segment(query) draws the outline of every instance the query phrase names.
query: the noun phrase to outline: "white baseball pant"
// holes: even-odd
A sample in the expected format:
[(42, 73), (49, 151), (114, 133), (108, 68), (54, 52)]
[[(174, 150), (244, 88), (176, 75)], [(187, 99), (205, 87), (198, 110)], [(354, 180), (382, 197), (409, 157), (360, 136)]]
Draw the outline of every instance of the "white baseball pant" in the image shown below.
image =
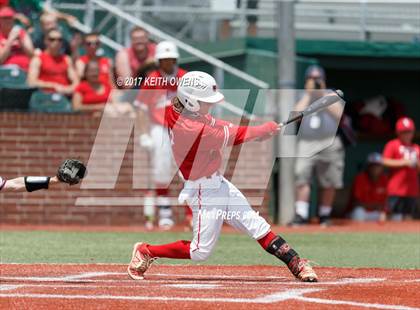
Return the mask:
[(193, 240), (191, 241), (190, 250), (191, 259), (195, 261), (204, 261), (210, 256), (218, 240), (221, 230), (224, 221), (235, 228), (247, 234), (254, 239), (257, 240), (265, 236), (271, 229), (269, 224), (256, 212), (252, 209), (244, 195), (231, 183), (222, 176), (215, 174), (208, 178), (204, 177), (195, 181), (186, 181), (184, 187), (179, 196), (179, 203), (187, 203), (193, 211)]
[(173, 161), (171, 145), (167, 129), (159, 125), (155, 124), (151, 126), (150, 135), (153, 140), (152, 158), (151, 158), (153, 170), (153, 178), (154, 182), (161, 184), (169, 184), (173, 177), (172, 172), (172, 163)]

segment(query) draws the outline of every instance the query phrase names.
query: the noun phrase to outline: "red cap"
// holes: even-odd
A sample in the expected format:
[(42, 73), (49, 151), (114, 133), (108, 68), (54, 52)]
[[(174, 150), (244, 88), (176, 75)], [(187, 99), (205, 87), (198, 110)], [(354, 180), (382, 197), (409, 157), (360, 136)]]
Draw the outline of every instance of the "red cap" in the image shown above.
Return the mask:
[(397, 133), (409, 131), (414, 131), (415, 129), (415, 125), (413, 120), (412, 119), (407, 117), (403, 117), (398, 120), (396, 124), (396, 131)]
[(8, 7), (4, 7), (0, 9), (0, 18), (8, 18), (13, 17), (15, 16), (15, 12), (12, 8)]

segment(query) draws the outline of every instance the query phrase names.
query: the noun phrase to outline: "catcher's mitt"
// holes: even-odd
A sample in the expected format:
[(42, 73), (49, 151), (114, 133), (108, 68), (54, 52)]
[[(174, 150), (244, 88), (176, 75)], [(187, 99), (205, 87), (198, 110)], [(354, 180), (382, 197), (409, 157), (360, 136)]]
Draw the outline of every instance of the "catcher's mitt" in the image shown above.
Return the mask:
[(76, 159), (66, 159), (59, 167), (57, 173), (57, 178), (62, 182), (67, 183), (71, 185), (78, 184), (85, 176), (87, 171), (85, 165), (80, 161)]

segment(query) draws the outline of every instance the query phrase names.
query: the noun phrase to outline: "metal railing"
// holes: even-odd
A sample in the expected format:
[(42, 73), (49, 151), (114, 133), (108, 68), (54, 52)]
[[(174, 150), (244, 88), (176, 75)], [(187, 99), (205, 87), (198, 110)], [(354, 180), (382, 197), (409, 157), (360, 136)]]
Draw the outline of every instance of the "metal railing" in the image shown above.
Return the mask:
[[(224, 72), (230, 73), (234, 76), (249, 83), (254, 86), (265, 89), (269, 87), (269, 84), (250, 75), (192, 46), (176, 38), (141, 20), (137, 18), (132, 14), (127, 13), (119, 7), (101, 0), (87, 0), (85, 5), (80, 5), (74, 4), (70, 7), (73, 9), (79, 8), (84, 10), (88, 18), (85, 18), (85, 25), (78, 25), (81, 30), (91, 29), (92, 28), (86, 25), (92, 25), (95, 23), (94, 18), (95, 15), (93, 11), (99, 9), (105, 10), (105, 11), (121, 20), (129, 23), (134, 26), (140, 26), (149, 32), (151, 36), (159, 41), (164, 40), (169, 40), (173, 42), (182, 50), (207, 63), (211, 64), (215, 69), (215, 76), (223, 76)], [(108, 41), (104, 43), (116, 50), (120, 49), (122, 45), (103, 36), (102, 39)], [(54, 7), (62, 8), (67, 6), (58, 5)], [(217, 72), (217, 70), (223, 71), (223, 74)]]
[[(405, 41), (420, 36), (420, 6), (418, 0), (403, 0), (397, 1), (379, 0), (296, 0), (295, 12), (296, 16), (296, 27), (298, 38), (301, 33), (308, 34), (314, 39), (321, 38), (327, 28), (332, 38), (341, 39), (341, 32), (353, 32), (357, 39), (366, 40), (369, 33), (377, 33), (383, 35), (388, 33), (401, 35), (401, 40)], [(164, 29), (174, 37), (182, 39), (191, 34), (197, 26), (197, 20), (199, 24), (208, 23), (208, 39), (217, 39), (217, 23), (222, 20), (230, 20), (236, 35), (242, 36), (246, 35), (247, 17), (253, 15), (258, 17), (257, 25), (262, 35), (273, 35), (277, 26), (277, 20), (275, 14), (275, 3), (280, 0), (259, 0), (259, 6), (255, 9), (247, 8), (245, 0), (241, 2), (241, 7), (235, 9), (229, 8), (228, 2), (237, 0), (226, 0), (221, 7), (211, 5), (212, 0), (204, 0), (199, 2), (191, 0), (156, 1), (147, 3), (142, 0), (127, 1), (119, 0), (108, 0), (103, 2), (109, 5), (116, 5), (121, 11), (129, 13), (144, 20), (149, 19), (149, 23), (159, 28)], [(85, 7), (90, 3), (82, 4), (61, 1), (53, 5), (62, 9), (90, 10)], [(105, 24), (111, 15), (108, 15), (101, 23)], [(106, 10), (102, 7), (96, 7), (96, 10)], [(117, 31), (119, 26), (115, 26), (112, 31)], [(180, 28), (173, 26), (181, 24)]]

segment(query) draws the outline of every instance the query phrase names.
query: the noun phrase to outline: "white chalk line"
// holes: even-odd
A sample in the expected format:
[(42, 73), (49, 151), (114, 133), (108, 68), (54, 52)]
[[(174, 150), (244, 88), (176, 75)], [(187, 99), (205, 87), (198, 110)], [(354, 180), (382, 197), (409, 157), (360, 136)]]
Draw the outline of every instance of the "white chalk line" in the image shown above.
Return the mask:
[(126, 275), (126, 273), (110, 272), (89, 272), (80, 274), (64, 276), (48, 277), (32, 277), (20, 276), (16, 277), (12, 276), (0, 276), (0, 280), (20, 280), (24, 281), (47, 282), (69, 282), (86, 279), (88, 281), (92, 281), (89, 278), (105, 276), (114, 275)]
[[(306, 302), (322, 304), (347, 305), (369, 308), (385, 309), (408, 310), (420, 309), (411, 307), (396, 305), (388, 305), (382, 304), (357, 302), (306, 297), (301, 295), (323, 290), (319, 288), (307, 288), (305, 289), (290, 289), (261, 297), (253, 298), (201, 298), (157, 296), (126, 296), (104, 295), (74, 295), (52, 294), (11, 293), (0, 293), (0, 298), (38, 298), (55, 299), (59, 298), (68, 299), (94, 299), (125, 300), (140, 301), (144, 300), (153, 301), (186, 301), (209, 302), (242, 303), (274, 303), (292, 299)], [(61, 277), (0, 277), (11, 279), (21, 278), (26, 279), (35, 279), (35, 281), (71, 281), (95, 277), (113, 275), (125, 275), (125, 273), (103, 272), (91, 272)], [(338, 281), (311, 283), (317, 285), (332, 285), (355, 284), (362, 284), (378, 282), (387, 280), (383, 278), (345, 278)], [(184, 288), (199, 288), (214, 288), (214, 285), (204, 284), (182, 283), (178, 284), (168, 284), (164, 286)], [(46, 287), (47, 285), (38, 284), (26, 285), (27, 284), (13, 285), (6, 284), (0, 286), (0, 291), (13, 290), (25, 287)], [(49, 285), (52, 287), (93, 288), (98, 288), (98, 285)], [(176, 274), (166, 274), (160, 273), (153, 275), (166, 276), (180, 276)], [(118, 288), (123, 288), (128, 286), (111, 286)], [(218, 275), (213, 278), (220, 278)], [(115, 283), (116, 280), (109, 280)], [(165, 282), (165, 280), (160, 280), (160, 282)], [(301, 285), (305, 283), (295, 283)], [(227, 277), (235, 277), (233, 276), (224, 276)], [(127, 280), (131, 283), (134, 281)], [(272, 282), (267, 284), (273, 284)], [(104, 287), (110, 287), (109, 285)]]
[(13, 285), (5, 284), (1, 284), (0, 287), (0, 291), (14, 290), (21, 287), (21, 285)]
[(299, 296), (293, 299), (297, 300), (312, 303), (324, 304), (339, 305), (346, 305), (359, 307), (370, 308), (382, 309), (403, 310), (419, 310), (420, 308), (398, 305), (390, 305), (374, 303), (368, 303), (348, 301), (326, 299)]
[(296, 300), (311, 303), (337, 305), (346, 305), (367, 308), (383, 309), (406, 310), (419, 310), (420, 308), (399, 305), (395, 305), (372, 303), (355, 302), (349, 301), (325, 299), (319, 298), (304, 297), (303, 294), (312, 293), (322, 291), (322, 289), (293, 289), (255, 298), (207, 298), (177, 297), (155, 296), (126, 296), (104, 295), (75, 295), (53, 294), (18, 294), (20, 293), (4, 294), (0, 293), (0, 298), (29, 298), (52, 299), (70, 299), (113, 300), (146, 301), (178, 301), (183, 302), (187, 301), (192, 302), (204, 302), (241, 303), (267, 304), (276, 303), (289, 300)]
[(36, 294), (12, 293), (6, 294), (0, 293), (0, 298), (29, 298), (52, 299), (68, 299), (113, 300), (145, 301), (179, 301), (183, 302), (187, 301), (196, 302), (209, 302), (213, 303), (217, 302), (230, 303), (249, 303), (266, 304), (278, 302), (296, 298), (304, 294), (319, 291), (322, 289), (294, 289), (286, 291), (255, 298), (228, 298), (184, 297), (151, 296), (132, 296), (100, 295), (84, 295), (46, 294)]
[[(380, 282), (387, 279), (381, 278), (345, 278), (335, 281), (329, 281), (310, 283), (294, 282), (290, 281), (291, 277), (285, 277), (271, 276), (265, 277), (261, 276), (257, 277), (241, 276), (217, 275), (196, 275), (178, 274), (156, 273), (151, 273), (147, 276), (168, 277), (184, 277), (188, 279), (172, 279), (168, 280), (152, 279), (147, 279), (135, 282), (139, 284), (144, 283), (157, 283), (170, 281), (175, 283), (188, 281), (190, 283), (199, 283), (204, 281), (209, 284), (226, 284), (231, 283), (245, 285), (272, 285), (279, 282), (269, 281), (272, 280), (286, 280), (281, 285), (307, 285), (314, 286), (337, 285), (350, 284), (367, 283)], [(53, 277), (37, 277), (15, 276), (0, 276), (0, 280), (7, 281), (7, 280), (20, 281), (47, 282), (66, 282), (95, 283), (112, 283), (116, 281), (120, 283), (133, 283), (133, 280), (113, 279), (90, 279), (95, 277), (116, 276), (127, 276), (127, 273), (115, 272), (89, 272), (73, 275)], [(267, 279), (267, 282), (257, 281), (247, 281), (235, 280), (238, 279), (252, 279), (254, 278)], [(219, 280), (221, 279), (228, 279), (226, 280)]]
[[(240, 281), (232, 281), (228, 282), (224, 281), (211, 281), (211, 283), (199, 281), (190, 281), (186, 282), (183, 280), (144, 280), (140, 281), (126, 280), (85, 280), (79, 284), (78, 284), (71, 281), (72, 284), (47, 284), (43, 283), (33, 284), (28, 283), (12, 285), (7, 284), (3, 285), (0, 285), (0, 290), (14, 290), (20, 288), (36, 287), (45, 288), (76, 288), (80, 289), (115, 288), (125, 289), (126, 288), (141, 288), (145, 287), (152, 288), (161, 287), (156, 285), (163, 284), (162, 286), (178, 288), (197, 288), (204, 289), (208, 288), (215, 289), (219, 288), (225, 290), (227, 284), (231, 291), (239, 289), (243, 290), (245, 285), (249, 284), (246, 288), (246, 290), (261, 290), (261, 284), (268, 286), (273, 286), (274, 282), (265, 283), (257, 282), (253, 283)], [(350, 279), (344, 279), (337, 281), (310, 283), (294, 282), (286, 283), (282, 283), (283, 286), (322, 286), (335, 285), (358, 284), (365, 284), (384, 281), (386, 279), (374, 278), (352, 278)], [(124, 285), (111, 285), (117, 282)], [(12, 279), (16, 280), (16, 278), (11, 277), (7, 277), (8, 280)], [(99, 283), (95, 285), (89, 283)], [(154, 287), (150, 285), (155, 285)]]
[[(124, 289), (143, 289), (143, 286), (135, 285), (113, 285), (105, 284), (101, 285), (81, 284), (18, 284), (14, 285), (6, 284), (0, 284), (0, 291), (10, 291), (23, 288), (63, 288), (86, 289), (107, 289), (111, 288)], [(179, 283), (169, 284), (150, 286), (150, 283), (147, 284), (148, 289), (153, 289), (165, 287), (185, 289), (215, 289), (219, 288), (225, 291), (226, 289), (223, 285), (219, 284), (188, 283)], [(239, 286), (237, 287), (230, 287), (229, 290), (235, 289), (239, 289), (244, 290), (243, 286)], [(254, 288), (254, 290), (261, 290), (261, 288)], [(248, 292), (250, 290), (247, 288)], [(130, 282), (133, 283), (133, 281)]]

